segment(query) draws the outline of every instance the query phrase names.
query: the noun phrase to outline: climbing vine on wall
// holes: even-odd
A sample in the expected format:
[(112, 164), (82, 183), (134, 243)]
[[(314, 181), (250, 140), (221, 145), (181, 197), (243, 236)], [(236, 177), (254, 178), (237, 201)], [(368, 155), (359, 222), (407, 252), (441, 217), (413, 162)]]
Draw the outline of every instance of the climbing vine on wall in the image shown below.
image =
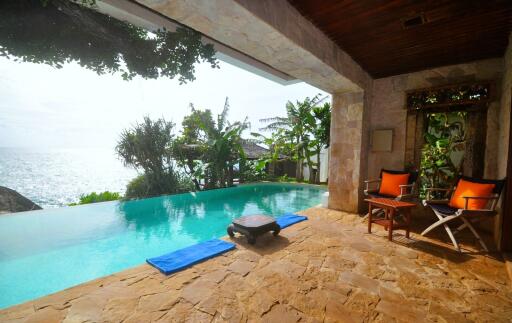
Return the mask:
[(424, 197), (428, 187), (444, 188), (451, 187), (457, 175), (462, 172), (463, 156), (466, 140), (465, 127), (467, 112), (447, 112), (443, 113), (433, 113), (427, 115), (428, 127), (427, 131), (424, 136), (425, 142), (422, 151), (420, 166), (420, 194)]

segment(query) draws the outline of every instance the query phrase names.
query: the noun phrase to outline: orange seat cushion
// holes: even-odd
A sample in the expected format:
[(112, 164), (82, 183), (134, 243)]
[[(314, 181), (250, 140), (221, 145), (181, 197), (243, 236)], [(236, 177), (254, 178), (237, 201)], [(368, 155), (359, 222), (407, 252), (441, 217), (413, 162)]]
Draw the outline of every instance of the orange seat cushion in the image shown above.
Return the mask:
[(400, 185), (404, 185), (408, 184), (410, 174), (393, 174), (385, 172), (382, 172), (382, 176), (380, 188), (379, 190), (379, 194), (389, 195), (395, 197), (399, 196), (401, 193)]
[[(491, 184), (476, 183), (460, 179), (455, 190), (450, 199), (449, 206), (459, 209), (465, 209), (465, 201), (464, 196), (469, 196), (486, 197), (491, 195), (495, 185)], [(469, 199), (467, 209), (471, 210), (484, 209), (488, 201), (489, 200), (483, 199)]]

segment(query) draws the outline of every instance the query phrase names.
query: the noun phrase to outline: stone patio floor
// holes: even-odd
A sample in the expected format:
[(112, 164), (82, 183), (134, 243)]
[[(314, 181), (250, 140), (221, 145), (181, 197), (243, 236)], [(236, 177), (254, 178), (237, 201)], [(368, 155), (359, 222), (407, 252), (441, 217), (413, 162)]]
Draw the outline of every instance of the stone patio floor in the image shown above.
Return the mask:
[(486, 255), (471, 249), (460, 255), (443, 241), (425, 238), (413, 233), (410, 240), (405, 238), (402, 231), (395, 231), (393, 242), (388, 242), (383, 228), (375, 226), (374, 233), (367, 234), (364, 219), (356, 215), (316, 207), (302, 212), (311, 219), (285, 229), (277, 239), (270, 235), (261, 237), (255, 246), (248, 246), (243, 238), (235, 238), (237, 249), (173, 275), (166, 277), (148, 265), (143, 265), (0, 311), (1, 322), (183, 322), (338, 322), (510, 322), (512, 318), (512, 292), (503, 261), (498, 256)]

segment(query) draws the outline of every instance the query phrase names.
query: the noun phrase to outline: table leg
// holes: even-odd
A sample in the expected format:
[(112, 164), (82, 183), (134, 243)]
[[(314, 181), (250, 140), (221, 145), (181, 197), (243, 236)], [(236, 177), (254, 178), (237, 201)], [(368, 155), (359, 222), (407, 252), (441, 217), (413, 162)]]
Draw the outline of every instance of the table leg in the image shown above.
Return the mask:
[[(384, 215), (385, 220), (388, 220), (389, 218), (389, 209), (387, 208), (382, 209), (384, 210)], [(388, 230), (388, 226), (386, 225), (384, 225), (384, 228), (387, 232)]]
[(368, 233), (371, 233), (372, 219), (372, 203), (369, 203), (369, 208), (368, 225)]
[(235, 225), (231, 224), (227, 227), (227, 232), (230, 237), (233, 238), (234, 236), (234, 231), (235, 233), (234, 226)]
[(410, 209), (405, 210), (403, 211), (406, 212), (406, 238), (409, 239), (410, 235), (410, 231), (411, 217), (411, 213)]
[(392, 241), (393, 227), (394, 216), (395, 210), (392, 208), (390, 208), (389, 211), (389, 218), (388, 239), (390, 241)]

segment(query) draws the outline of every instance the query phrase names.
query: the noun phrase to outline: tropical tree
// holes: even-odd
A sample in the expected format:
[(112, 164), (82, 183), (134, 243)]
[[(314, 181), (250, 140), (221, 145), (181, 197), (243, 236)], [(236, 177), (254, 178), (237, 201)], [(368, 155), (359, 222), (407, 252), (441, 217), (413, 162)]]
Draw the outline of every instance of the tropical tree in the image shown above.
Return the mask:
[[(327, 139), (326, 132), (325, 120), (328, 112), (330, 123), (330, 105), (324, 112), (323, 108), (314, 110), (320, 100), (318, 95), (312, 98), (307, 97), (304, 101), (296, 101), (295, 104), (290, 101), (287, 102), (286, 107), (287, 117), (277, 117), (261, 119), (262, 123), (267, 121), (268, 125), (260, 130), (265, 131), (281, 131), (288, 139), (288, 145), (293, 147), (292, 159), (296, 161), (296, 177), (298, 181), (304, 180), (303, 175), (304, 164), (308, 166), (310, 175), (309, 182), (317, 182), (313, 166), (317, 165), (319, 160), (315, 163), (312, 159), (315, 153), (311, 151), (311, 147), (320, 148), (324, 146), (323, 142)], [(323, 125), (323, 130), (317, 130)]]
[(126, 197), (143, 197), (177, 193), (190, 190), (191, 187), (188, 180), (182, 176), (177, 171), (172, 156), (174, 140), (173, 130), (175, 125), (162, 118), (155, 121), (151, 120), (149, 117), (145, 117), (142, 123), (137, 123), (130, 129), (125, 130), (121, 133), (121, 137), (116, 147), (116, 151), (118, 155), (123, 161), (126, 166), (130, 166), (144, 173), (131, 181), (127, 188)]
[(265, 169), (268, 164), (269, 166), (269, 175), (274, 176), (275, 166), (279, 159), (289, 157), (293, 155), (294, 149), (289, 140), (288, 134), (285, 130), (280, 128), (272, 132), (270, 136), (266, 136), (260, 133), (252, 132), (251, 135), (255, 138), (251, 140), (253, 140), (257, 143), (262, 144), (268, 148), (268, 153), (260, 158), (257, 162), (255, 166), (257, 171), (261, 171)]
[[(314, 123), (309, 125), (309, 130), (314, 138), (310, 142), (310, 148), (309, 153), (317, 158), (315, 165), (317, 169), (316, 175), (313, 180), (314, 183), (320, 183), (320, 178), (321, 160), (320, 155), (323, 148), (328, 148), (330, 144), (330, 132), (331, 112), (331, 108), (330, 103), (325, 103), (321, 106), (313, 107), (312, 112), (314, 119)], [(311, 181), (312, 172), (310, 170), (310, 183)]]
[(229, 107), (229, 102), (227, 97), (222, 112), (215, 120), (210, 110), (199, 111), (191, 104), (192, 113), (184, 118), (182, 135), (178, 138), (174, 149), (178, 164), (185, 167), (187, 173), (192, 176), (196, 187), (200, 187), (200, 182), (204, 182), (204, 189), (220, 187), (233, 186), (234, 170), (235, 165), (239, 164), (245, 158), (245, 154), (242, 145), (241, 133), (249, 127), (247, 120), (230, 123), (227, 118)]
[(208, 134), (204, 129), (209, 129), (214, 127), (214, 121), (210, 110), (197, 110), (191, 103), (191, 114), (184, 117), (182, 124), (182, 134), (175, 141), (173, 148), (173, 154), (178, 165), (182, 168), (184, 172), (190, 176), (197, 190), (202, 190), (201, 182), (205, 180), (206, 176), (205, 166), (203, 157), (208, 148), (205, 144)]
[(194, 80), (195, 63), (202, 61), (208, 63), (213, 67), (218, 67), (218, 62), (215, 57), (215, 50), (211, 44), (203, 44), (200, 34), (188, 28), (179, 28), (175, 31), (159, 30), (151, 32), (124, 21), (119, 20), (94, 10), (94, 0), (2, 0), (0, 4), (0, 55), (17, 61), (46, 64), (61, 69), (65, 63), (76, 62), (82, 66), (99, 74), (120, 74), (126, 81), (138, 75), (147, 79), (155, 79), (159, 77), (177, 78), (181, 84)]

